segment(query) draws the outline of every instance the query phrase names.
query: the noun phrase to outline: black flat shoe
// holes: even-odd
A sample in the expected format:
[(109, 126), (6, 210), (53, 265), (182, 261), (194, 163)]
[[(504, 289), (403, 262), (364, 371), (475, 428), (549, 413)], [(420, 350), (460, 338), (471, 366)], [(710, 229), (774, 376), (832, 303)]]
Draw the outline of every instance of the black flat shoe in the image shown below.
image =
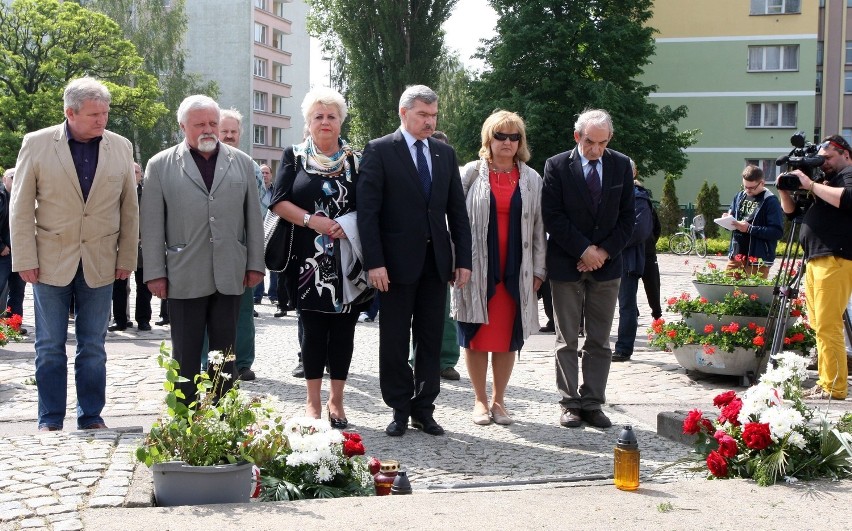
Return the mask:
[(397, 437), (401, 436), (405, 434), (407, 429), (407, 421), (403, 422), (403, 421), (394, 420), (386, 427), (385, 431), (388, 436)]
[(422, 431), (430, 435), (437, 436), (444, 435), (444, 429), (432, 418), (417, 419), (412, 416), (411, 421), (411, 426)]
[(335, 429), (342, 430), (348, 427), (348, 421), (345, 417), (341, 418), (336, 418), (332, 416), (330, 412), (330, 409), (327, 405), (327, 411), (329, 422), (331, 427)]

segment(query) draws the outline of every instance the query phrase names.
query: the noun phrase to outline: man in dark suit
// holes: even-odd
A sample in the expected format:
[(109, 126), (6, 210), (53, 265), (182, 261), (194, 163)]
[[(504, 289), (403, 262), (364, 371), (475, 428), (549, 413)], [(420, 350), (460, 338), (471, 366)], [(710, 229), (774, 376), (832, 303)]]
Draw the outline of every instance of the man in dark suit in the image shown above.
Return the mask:
[[(577, 147), (546, 160), (542, 193), (542, 213), (546, 231), (550, 234), (546, 263), (550, 279), (557, 335), (555, 352), (557, 385), (562, 396), (560, 424), (567, 427), (579, 427), (584, 420), (594, 427), (607, 428), (612, 424), (601, 410), (612, 356), (609, 339), (617, 300), (622, 269), (621, 253), (633, 231), (634, 217), (633, 175), (628, 157), (606, 147), (613, 134), (612, 118), (604, 110), (589, 110), (582, 113), (575, 124), (574, 136)], [(583, 385), (579, 386), (578, 333), (582, 310), (585, 308), (585, 338), (582, 361)]]
[[(469, 280), (471, 265), (471, 236), (455, 151), (449, 146), (430, 138), (435, 129), (438, 107), (437, 96), (429, 87), (418, 85), (407, 88), (400, 99), (399, 112), (402, 126), (396, 132), (368, 143), (364, 151), (357, 191), (358, 203), (358, 226), (370, 282), (381, 292), (380, 349), (380, 384), (384, 402), (394, 409), (394, 418), (385, 430), (389, 436), (400, 436), (405, 433), (410, 416), (412, 426), (432, 435), (441, 435), (445, 430), (433, 419), (434, 401), (440, 390), (440, 354), (446, 293), (445, 285), (449, 281), (460, 287)], [(415, 360), (413, 371), (408, 363), (409, 345), (412, 329)]]

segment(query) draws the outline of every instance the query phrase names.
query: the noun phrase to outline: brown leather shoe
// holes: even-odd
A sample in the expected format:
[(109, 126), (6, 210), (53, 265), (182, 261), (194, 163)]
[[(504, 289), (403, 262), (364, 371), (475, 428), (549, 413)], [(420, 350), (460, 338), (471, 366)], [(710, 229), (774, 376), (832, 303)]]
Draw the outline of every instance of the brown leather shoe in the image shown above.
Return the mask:
[(581, 416), (581, 410), (578, 408), (563, 408), (563, 411), (560, 417), (560, 424), (564, 427), (577, 427), (581, 426), (582, 421)]
[(581, 410), (580, 415), (583, 420), (593, 427), (602, 428), (608, 428), (612, 426), (612, 422), (601, 410), (597, 409), (595, 410)]
[(83, 428), (81, 429), (87, 430), (104, 429), (108, 429), (108, 427), (103, 423), (95, 423), (90, 425)]

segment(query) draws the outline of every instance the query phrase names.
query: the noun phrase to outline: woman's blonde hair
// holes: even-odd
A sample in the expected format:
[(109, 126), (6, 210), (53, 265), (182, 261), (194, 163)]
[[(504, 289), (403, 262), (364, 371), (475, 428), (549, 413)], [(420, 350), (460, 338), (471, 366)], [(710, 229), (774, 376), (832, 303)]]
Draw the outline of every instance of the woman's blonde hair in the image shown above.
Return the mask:
[(513, 112), (502, 110), (495, 112), (487, 118), (483, 124), (481, 132), (481, 147), (479, 151), (479, 156), (487, 160), (492, 160), (492, 156), (490, 146), (494, 132), (503, 129), (517, 129), (521, 136), (515, 158), (520, 161), (527, 162), (530, 158), (530, 153), (526, 139), (525, 124), (522, 118), (517, 114)]

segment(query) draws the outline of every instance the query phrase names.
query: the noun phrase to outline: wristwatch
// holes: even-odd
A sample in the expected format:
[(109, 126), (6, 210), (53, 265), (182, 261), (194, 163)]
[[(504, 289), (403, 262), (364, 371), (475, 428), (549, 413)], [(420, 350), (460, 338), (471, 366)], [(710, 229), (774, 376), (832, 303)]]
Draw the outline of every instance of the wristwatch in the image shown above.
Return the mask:
[(304, 215), (303, 220), (303, 225), (304, 227), (308, 227), (308, 224), (311, 217), (311, 214), (306, 212)]

